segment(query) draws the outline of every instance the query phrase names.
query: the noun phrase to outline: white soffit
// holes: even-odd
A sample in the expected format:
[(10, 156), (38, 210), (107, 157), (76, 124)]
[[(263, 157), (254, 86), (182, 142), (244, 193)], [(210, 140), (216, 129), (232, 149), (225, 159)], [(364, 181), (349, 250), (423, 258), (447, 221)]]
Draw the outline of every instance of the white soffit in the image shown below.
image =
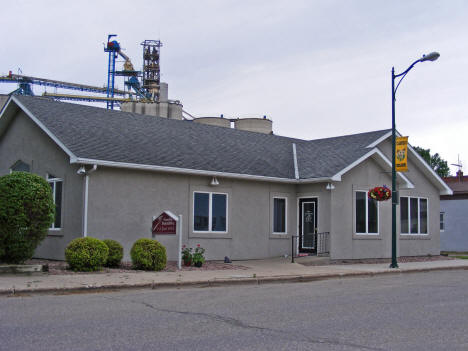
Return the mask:
[[(341, 181), (342, 176), (347, 172), (363, 162), (371, 156), (377, 162), (384, 168), (388, 168), (391, 170), (392, 166), (391, 162), (378, 148), (374, 148), (333, 176), (331, 180), (337, 181)], [(401, 173), (397, 172), (397, 179), (405, 183), (405, 188), (414, 188), (414, 184), (404, 175)]]

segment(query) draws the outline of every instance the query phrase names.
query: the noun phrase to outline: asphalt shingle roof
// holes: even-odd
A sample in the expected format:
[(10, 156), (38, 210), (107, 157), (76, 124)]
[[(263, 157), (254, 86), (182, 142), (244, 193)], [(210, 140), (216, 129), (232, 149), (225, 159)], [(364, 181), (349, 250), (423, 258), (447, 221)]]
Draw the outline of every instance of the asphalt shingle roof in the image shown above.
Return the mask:
[(307, 141), (274, 135), (269, 135), (201, 124), (188, 121), (182, 121), (111, 110), (75, 104), (59, 102), (43, 98), (23, 96), (14, 97), (38, 119), (77, 157), (134, 164), (163, 166), (190, 169), (295, 179), (292, 143), (296, 144), (299, 173), (301, 179), (332, 176), (368, 152), (367, 146), (388, 132), (384, 130), (339, 137)]

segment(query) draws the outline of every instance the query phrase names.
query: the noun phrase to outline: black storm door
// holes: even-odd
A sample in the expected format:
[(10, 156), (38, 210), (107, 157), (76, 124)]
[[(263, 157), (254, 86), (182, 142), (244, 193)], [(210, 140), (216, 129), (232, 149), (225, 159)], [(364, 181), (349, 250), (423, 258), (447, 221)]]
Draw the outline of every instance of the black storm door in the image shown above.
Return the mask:
[(316, 253), (317, 234), (317, 226), (318, 202), (317, 198), (303, 198), (299, 200), (299, 252)]

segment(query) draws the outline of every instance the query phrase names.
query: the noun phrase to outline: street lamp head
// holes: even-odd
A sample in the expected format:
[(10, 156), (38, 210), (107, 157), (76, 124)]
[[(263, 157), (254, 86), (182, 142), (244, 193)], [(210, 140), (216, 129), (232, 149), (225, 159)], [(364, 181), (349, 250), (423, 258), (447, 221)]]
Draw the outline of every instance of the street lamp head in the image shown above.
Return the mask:
[(438, 52), (432, 52), (426, 55), (422, 55), (424, 56), (419, 60), (420, 62), (429, 61), (434, 61), (438, 59), (440, 55)]

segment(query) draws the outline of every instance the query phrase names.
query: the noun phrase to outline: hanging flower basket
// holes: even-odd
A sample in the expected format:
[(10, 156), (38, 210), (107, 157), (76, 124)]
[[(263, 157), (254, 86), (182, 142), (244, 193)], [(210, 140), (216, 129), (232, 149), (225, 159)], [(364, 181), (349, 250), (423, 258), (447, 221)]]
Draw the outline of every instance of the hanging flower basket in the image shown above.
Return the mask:
[(377, 201), (385, 201), (391, 198), (391, 191), (388, 187), (384, 185), (385, 186), (380, 186), (370, 189), (368, 193), (368, 197)]

